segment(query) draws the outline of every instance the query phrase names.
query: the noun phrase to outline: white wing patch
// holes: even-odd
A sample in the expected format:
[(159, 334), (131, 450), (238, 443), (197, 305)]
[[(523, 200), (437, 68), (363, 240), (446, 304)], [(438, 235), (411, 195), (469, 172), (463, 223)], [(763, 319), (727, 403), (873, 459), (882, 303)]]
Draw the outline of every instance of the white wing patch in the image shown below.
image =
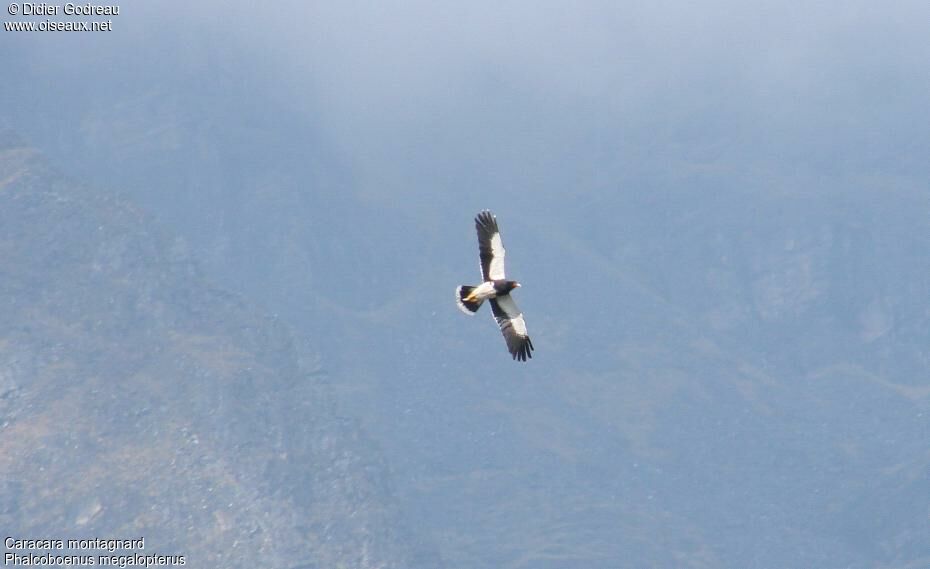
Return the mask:
[(498, 306), (504, 314), (505, 318), (496, 318), (501, 326), (504, 327), (508, 324), (512, 327), (512, 331), (519, 336), (524, 337), (528, 335), (525, 321), (522, 314), (509, 294), (496, 299)]
[(527, 332), (526, 324), (522, 314), (509, 294), (491, 300), (492, 311), (504, 337), (508, 350), (515, 360), (525, 361), (532, 357), (531, 353), (534, 348)]
[(493, 255), (489, 266), (488, 277), (492, 280), (496, 280), (505, 279), (505, 256), (506, 252), (503, 246), (499, 231), (491, 237), (491, 248)]
[(513, 327), (514, 332), (520, 336), (524, 337), (528, 337), (527, 328), (522, 313), (516, 317), (511, 319), (511, 323)]

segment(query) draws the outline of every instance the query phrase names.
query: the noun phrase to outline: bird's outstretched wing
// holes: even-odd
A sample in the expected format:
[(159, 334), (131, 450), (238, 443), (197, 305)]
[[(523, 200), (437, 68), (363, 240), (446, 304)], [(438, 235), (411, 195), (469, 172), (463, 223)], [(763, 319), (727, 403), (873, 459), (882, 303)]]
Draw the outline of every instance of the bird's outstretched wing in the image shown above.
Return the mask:
[(500, 327), (508, 348), (514, 360), (524, 361), (532, 357), (531, 352), (534, 348), (528, 333), (523, 316), (516, 304), (510, 295), (505, 295), (490, 300), (494, 317)]
[(490, 211), (485, 210), (476, 215), (475, 222), (478, 236), (481, 272), (484, 281), (505, 279), (505, 250), (502, 244), (496, 218)]

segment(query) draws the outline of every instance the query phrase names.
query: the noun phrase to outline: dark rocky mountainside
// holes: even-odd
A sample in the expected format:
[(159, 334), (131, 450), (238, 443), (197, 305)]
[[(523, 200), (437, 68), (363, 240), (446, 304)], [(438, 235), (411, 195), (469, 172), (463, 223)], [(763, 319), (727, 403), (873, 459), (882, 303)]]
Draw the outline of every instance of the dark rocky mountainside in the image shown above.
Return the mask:
[(371, 568), (439, 567), (438, 560), (420, 552), (398, 517), (380, 453), (351, 421), (337, 415), (313, 347), (298, 346), (283, 325), (250, 309), (237, 297), (217, 289), (201, 276), (179, 242), (162, 235), (147, 218), (120, 197), (78, 185), (53, 172), (38, 153), (0, 132), (0, 527), (11, 536), (33, 538), (146, 537), (148, 553), (184, 554), (192, 567)]

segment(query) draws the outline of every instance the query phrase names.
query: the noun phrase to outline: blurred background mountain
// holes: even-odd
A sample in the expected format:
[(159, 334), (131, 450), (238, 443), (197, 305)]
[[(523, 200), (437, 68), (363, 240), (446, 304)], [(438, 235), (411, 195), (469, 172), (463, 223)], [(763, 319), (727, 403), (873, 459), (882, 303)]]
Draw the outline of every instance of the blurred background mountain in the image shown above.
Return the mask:
[[(916, 3), (887, 8), (857, 3), (842, 14), (810, 6), (623, 4), (594, 2), (567, 14), (552, 6), (313, 5), (284, 4), (264, 17), (236, 5), (177, 11), (138, 7), (119, 16), (111, 34), (4, 34), (0, 62), (13, 81), (0, 90), (6, 125), (29, 143), (6, 134), (1, 183), (5, 301), (3, 426), (6, 518), (47, 533), (58, 527), (46, 503), (99, 511), (87, 522), (97, 533), (150, 527), (144, 519), (120, 517), (91, 490), (71, 488), (73, 473), (108, 487), (173, 496), (186, 525), (211, 536), (202, 559), (238, 559), (232, 543), (262, 543), (262, 531), (286, 536), (287, 547), (270, 546), (284, 567), (303, 556), (323, 566), (576, 567), (925, 567), (930, 561), (930, 264), (930, 141), (927, 6)], [(537, 352), (529, 365), (513, 365), (489, 316), (467, 319), (454, 308), (452, 289), (478, 277), (472, 216), (485, 206), (497, 212)], [(142, 453), (179, 464), (161, 479), (146, 469), (120, 472), (116, 455)], [(203, 496), (238, 504), (225, 513), (193, 518)], [(158, 540), (194, 552), (192, 537), (166, 529)], [(43, 396), (59, 401), (59, 426), (40, 410)], [(31, 483), (57, 490), (30, 503)], [(46, 469), (42, 479), (18, 475), (31, 463)], [(89, 399), (75, 408), (65, 385)], [(118, 498), (146, 510), (153, 499)]]
[(11, 537), (66, 539), (147, 537), (147, 554), (185, 555), (189, 565), (225, 567), (436, 567), (435, 556), (417, 550), (398, 515), (382, 455), (352, 420), (340, 415), (318, 366), (319, 353), (305, 342), (298, 345), (284, 324), (248, 308), (241, 298), (219, 289), (201, 274), (180, 241), (167, 237), (142, 213), (116, 195), (81, 186), (54, 172), (39, 154), (7, 132), (0, 132), (0, 222), (2, 339), (0, 343), (0, 477), (0, 522)]

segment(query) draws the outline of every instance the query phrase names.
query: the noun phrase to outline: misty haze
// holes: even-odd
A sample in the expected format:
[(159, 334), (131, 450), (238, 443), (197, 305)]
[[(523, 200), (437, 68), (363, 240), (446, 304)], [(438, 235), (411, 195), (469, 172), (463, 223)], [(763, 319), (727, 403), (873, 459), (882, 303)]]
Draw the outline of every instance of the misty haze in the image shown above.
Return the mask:
[[(677, 2), (284, 2), (258, 6), (242, 2), (126, 2), (107, 15), (45, 15), (3, 14), (3, 22), (110, 22), (111, 32), (0, 31), (0, 467), (0, 522), (5, 554), (184, 555), (186, 567), (314, 569), (678, 569), (927, 569), (930, 559), (930, 3)], [(479, 281), (475, 215), (487, 208), (496, 214), (534, 350), (528, 362), (513, 362), (488, 306), (468, 318), (456, 308), (455, 286)], [(68, 539), (101, 541), (68, 550)]]

